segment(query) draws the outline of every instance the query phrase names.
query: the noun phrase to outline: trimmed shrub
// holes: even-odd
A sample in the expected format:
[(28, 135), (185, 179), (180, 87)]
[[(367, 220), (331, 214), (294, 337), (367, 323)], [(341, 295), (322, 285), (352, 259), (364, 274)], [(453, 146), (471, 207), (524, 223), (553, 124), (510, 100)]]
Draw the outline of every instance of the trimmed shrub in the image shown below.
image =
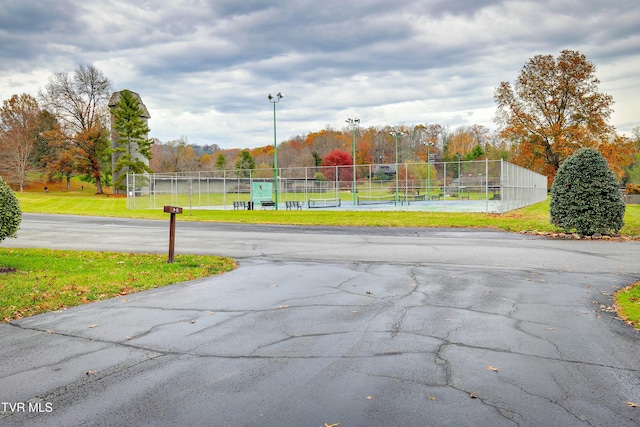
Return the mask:
[(17, 231), (18, 231), (21, 220), (21, 212), (18, 200), (12, 190), (4, 181), (0, 176), (0, 242), (9, 237), (15, 237)]
[(619, 184), (615, 176), (604, 157), (596, 150), (588, 148), (582, 148), (564, 161), (558, 170), (551, 188), (550, 214), (551, 218), (551, 223), (561, 228), (566, 232), (576, 232), (583, 236), (589, 236), (597, 233), (604, 234), (617, 233), (624, 225), (623, 219), (625, 208), (622, 196), (618, 188)]

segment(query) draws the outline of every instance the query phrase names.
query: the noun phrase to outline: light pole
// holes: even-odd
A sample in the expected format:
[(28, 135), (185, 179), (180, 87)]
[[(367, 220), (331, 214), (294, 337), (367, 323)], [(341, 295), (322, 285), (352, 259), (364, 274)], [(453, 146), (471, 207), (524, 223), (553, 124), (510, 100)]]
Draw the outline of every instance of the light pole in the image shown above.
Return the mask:
[(277, 147), (276, 124), (276, 104), (283, 98), (283, 94), (280, 92), (278, 92), (275, 97), (270, 94), (268, 96), (269, 102), (273, 103), (273, 118), (274, 140), (274, 175), (275, 197), (275, 204), (274, 206), (275, 210), (278, 210), (278, 185), (279, 187), (278, 178), (277, 153)]
[(431, 147), (435, 145), (433, 142), (429, 142), (427, 143), (426, 144), (428, 153), (427, 162), (428, 169), (427, 192), (427, 200), (431, 200), (430, 189), (430, 151)]
[(400, 131), (392, 131), (394, 132), (390, 132), (390, 135), (394, 137), (395, 141), (395, 196), (395, 203), (397, 206), (398, 200), (398, 172), (399, 174), (398, 165), (398, 138), (403, 135), (404, 135), (404, 132)]
[(353, 172), (353, 185), (352, 189), (353, 197), (353, 204), (355, 207), (357, 203), (356, 184), (356, 131), (361, 119), (356, 118), (349, 118), (345, 121), (352, 127), (353, 140), (352, 138), (352, 150)]

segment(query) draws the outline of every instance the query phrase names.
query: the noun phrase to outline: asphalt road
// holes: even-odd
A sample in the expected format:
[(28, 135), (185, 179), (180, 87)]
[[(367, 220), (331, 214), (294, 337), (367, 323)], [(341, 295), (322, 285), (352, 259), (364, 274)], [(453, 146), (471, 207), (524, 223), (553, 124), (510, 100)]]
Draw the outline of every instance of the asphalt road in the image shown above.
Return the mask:
[[(330, 228), (194, 223), (178, 221), (176, 251), (230, 256), (239, 260), (239, 268), (228, 274), (172, 286), (0, 325), (0, 425), (17, 426), (125, 425), (246, 426), (472, 426), (640, 426), (640, 392), (640, 335), (611, 312), (612, 292), (640, 278), (640, 242), (564, 241), (484, 230)], [(168, 222), (25, 214), (19, 238), (2, 241), (2, 247), (40, 247), (147, 252), (167, 252)]]

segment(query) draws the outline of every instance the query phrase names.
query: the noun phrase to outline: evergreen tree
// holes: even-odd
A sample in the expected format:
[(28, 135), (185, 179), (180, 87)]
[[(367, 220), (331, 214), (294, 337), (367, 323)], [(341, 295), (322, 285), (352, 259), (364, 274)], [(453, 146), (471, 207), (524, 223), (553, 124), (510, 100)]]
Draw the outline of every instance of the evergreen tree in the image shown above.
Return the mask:
[(248, 150), (244, 150), (239, 153), (235, 165), (237, 173), (239, 177), (250, 177), (250, 172), (256, 168), (255, 162)]
[(219, 153), (216, 159), (215, 164), (216, 169), (222, 171), (226, 170), (227, 166), (227, 160), (225, 156), (221, 153)]
[(485, 153), (481, 146), (477, 145), (472, 149), (472, 151), (465, 156), (465, 160), (475, 160), (485, 155)]
[(561, 165), (556, 176), (551, 189), (550, 214), (552, 223), (566, 231), (575, 231), (581, 235), (605, 234), (618, 232), (624, 225), (623, 220), (625, 208), (617, 179), (602, 154), (595, 149), (583, 148), (565, 160)]
[(320, 154), (316, 151), (312, 151), (311, 155), (312, 154), (314, 165), (315, 166), (317, 167), (322, 165), (322, 158)]
[(0, 176), (0, 242), (8, 237), (15, 237), (20, 225), (22, 212), (19, 205), (19, 201), (11, 189)]
[(147, 163), (151, 156), (151, 142), (147, 137), (150, 130), (143, 117), (144, 113), (136, 96), (130, 90), (122, 90), (120, 94), (120, 98), (112, 112), (114, 119), (113, 127), (119, 136), (112, 151), (117, 154), (114, 166), (115, 188), (120, 189), (125, 189), (126, 173), (137, 173), (152, 172)]

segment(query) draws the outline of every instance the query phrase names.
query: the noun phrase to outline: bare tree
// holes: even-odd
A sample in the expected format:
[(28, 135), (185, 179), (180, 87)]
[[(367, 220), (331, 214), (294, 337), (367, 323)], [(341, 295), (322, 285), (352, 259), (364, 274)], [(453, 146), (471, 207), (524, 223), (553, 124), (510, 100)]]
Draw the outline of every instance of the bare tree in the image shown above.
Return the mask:
[(92, 65), (81, 65), (72, 76), (66, 73), (57, 73), (51, 76), (45, 90), (40, 92), (40, 96), (46, 108), (54, 114), (61, 123), (62, 129), (71, 143), (75, 145), (81, 158), (79, 164), (83, 172), (89, 175), (95, 180), (97, 193), (103, 193), (101, 175), (106, 162), (108, 162), (109, 134), (108, 128), (109, 116), (108, 101), (112, 91), (111, 82), (101, 71)]

